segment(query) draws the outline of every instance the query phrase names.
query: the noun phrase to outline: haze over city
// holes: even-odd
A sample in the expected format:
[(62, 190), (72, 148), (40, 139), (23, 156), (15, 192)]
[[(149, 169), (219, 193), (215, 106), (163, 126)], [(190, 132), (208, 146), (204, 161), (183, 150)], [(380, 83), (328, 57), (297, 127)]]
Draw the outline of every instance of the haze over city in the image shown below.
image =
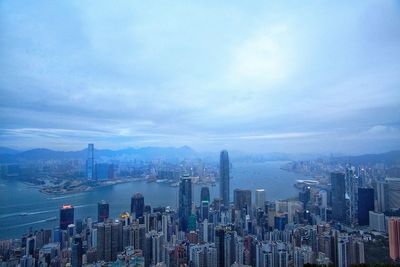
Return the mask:
[(398, 1), (367, 1), (298, 2), (294, 1), (251, 2), (235, 1), (224, 2), (204, 1), (190, 4), (184, 1), (165, 2), (53, 1), (1, 1), (0, 9), (0, 145), (23, 150), (38, 147), (62, 150), (79, 150), (92, 141), (100, 148), (116, 149), (130, 147), (187, 145), (199, 151), (218, 151), (223, 148), (248, 152), (338, 152), (352, 154), (389, 151), (400, 148), (400, 5)]
[(48, 0), (26, 1), (0, 0), (0, 267), (311, 267), (400, 266), (400, 0), (319, 1), (270, 0), (264, 1), (156, 1)]

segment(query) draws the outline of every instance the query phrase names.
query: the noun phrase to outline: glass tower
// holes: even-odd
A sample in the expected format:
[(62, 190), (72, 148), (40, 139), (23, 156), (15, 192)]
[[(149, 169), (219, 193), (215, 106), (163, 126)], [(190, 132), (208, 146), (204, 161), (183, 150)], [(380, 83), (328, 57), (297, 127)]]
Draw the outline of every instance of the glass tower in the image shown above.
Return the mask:
[(220, 154), (220, 197), (225, 208), (229, 207), (229, 202), (230, 204), (229, 197), (230, 192), (229, 189), (229, 180), (230, 176), (229, 171), (229, 158), (228, 153), (226, 150), (222, 150)]
[(131, 211), (132, 215), (133, 213), (135, 214), (135, 218), (139, 218), (143, 216), (144, 211), (145, 207), (144, 202), (144, 198), (142, 194), (140, 193), (136, 193), (131, 199)]
[(63, 205), (60, 210), (60, 229), (63, 230), (67, 230), (68, 226), (69, 225), (74, 223), (74, 207), (71, 205)]
[(188, 174), (184, 174), (181, 178), (179, 186), (179, 230), (182, 231), (187, 232), (188, 228), (188, 221), (191, 214), (192, 204), (192, 182), (190, 177)]
[(332, 219), (339, 222), (344, 222), (346, 218), (346, 209), (345, 188), (345, 177), (344, 173), (336, 172), (332, 172), (331, 175), (332, 198)]
[(358, 224), (361, 225), (369, 225), (369, 211), (374, 211), (374, 189), (372, 188), (358, 188)]
[(109, 217), (109, 204), (105, 201), (104, 200), (98, 203), (98, 222), (105, 222)]

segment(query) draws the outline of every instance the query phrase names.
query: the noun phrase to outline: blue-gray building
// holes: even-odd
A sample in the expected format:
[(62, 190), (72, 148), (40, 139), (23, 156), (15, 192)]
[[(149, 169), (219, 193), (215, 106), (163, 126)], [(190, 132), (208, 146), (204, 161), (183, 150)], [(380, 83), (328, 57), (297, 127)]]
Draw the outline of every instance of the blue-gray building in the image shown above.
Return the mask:
[(95, 175), (94, 156), (94, 144), (88, 144), (87, 154), (86, 167), (86, 175), (88, 179), (94, 179)]
[(187, 232), (188, 230), (188, 224), (189, 218), (191, 214), (192, 208), (192, 182), (191, 178), (188, 174), (184, 174), (181, 178), (179, 185), (179, 212), (178, 210), (179, 216), (179, 230), (182, 231)]
[(220, 197), (225, 208), (229, 207), (230, 199), (229, 200), (230, 193), (229, 178), (230, 180), (229, 163), (229, 156), (227, 151), (223, 150), (220, 154)]
[(358, 188), (358, 224), (361, 225), (369, 225), (369, 211), (374, 211), (374, 189), (372, 188)]
[(72, 267), (82, 267), (82, 262), (83, 250), (82, 239), (80, 235), (76, 235), (74, 238), (74, 240), (71, 246), (71, 263)]
[(345, 222), (346, 218), (346, 206), (345, 191), (345, 177), (344, 173), (337, 172), (333, 172), (332, 174), (331, 172), (331, 182), (332, 210), (332, 219), (338, 222)]
[(113, 179), (114, 177), (114, 166), (113, 164), (103, 163), (98, 163), (94, 166), (96, 166), (95, 171), (96, 176), (95, 174), (96, 179), (101, 180), (106, 180)]
[(131, 199), (131, 213), (135, 215), (134, 216), (135, 218), (139, 218), (143, 216), (145, 208), (144, 200), (144, 196), (140, 193), (139, 192), (134, 194)]

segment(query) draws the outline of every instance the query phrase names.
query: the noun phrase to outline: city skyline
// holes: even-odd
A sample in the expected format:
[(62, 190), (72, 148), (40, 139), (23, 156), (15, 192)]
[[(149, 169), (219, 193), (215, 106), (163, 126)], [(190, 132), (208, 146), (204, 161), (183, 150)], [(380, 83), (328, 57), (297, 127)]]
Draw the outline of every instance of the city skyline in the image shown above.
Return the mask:
[(400, 264), (400, 0), (312, 1), (148, 1), (60, 0), (22, 1), (2, 0), (0, 7), (0, 267), (83, 267), (118, 266), (151, 267), (224, 267), (382, 266)]
[(399, 110), (400, 54), (398, 48), (400, 44), (400, 7), (397, 1), (367, 1), (320, 3), (293, 3), (271, 2), (247, 4), (239, 3), (161, 3), (157, 4), (126, 2), (115, 5), (104, 2), (94, 5), (77, 1), (24, 4), (13, 1), (2, 1), (0, 8), (1, 27), (0, 68), (3, 74), (0, 80), (0, 146), (24, 149), (32, 148), (33, 144), (52, 149), (74, 150), (92, 142), (101, 147), (115, 149), (129, 147), (188, 145), (199, 151), (215, 151), (223, 148), (248, 152), (272, 151), (277, 152), (325, 152), (360, 153), (383, 152), (400, 148)]

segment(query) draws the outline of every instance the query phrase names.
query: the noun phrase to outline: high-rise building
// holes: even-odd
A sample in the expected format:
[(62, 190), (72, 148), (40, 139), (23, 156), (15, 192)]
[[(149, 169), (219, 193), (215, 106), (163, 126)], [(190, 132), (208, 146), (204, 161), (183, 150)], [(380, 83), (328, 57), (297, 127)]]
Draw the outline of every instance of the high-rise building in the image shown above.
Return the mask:
[(134, 216), (135, 218), (139, 218), (143, 216), (145, 206), (144, 203), (144, 198), (142, 194), (140, 193), (136, 193), (131, 199), (131, 213), (135, 215)]
[(227, 229), (225, 227), (221, 226), (217, 226), (216, 228), (215, 226), (215, 244), (217, 252), (217, 266), (220, 267), (225, 267), (225, 233)]
[(395, 210), (400, 208), (400, 178), (386, 178), (386, 180), (388, 184), (388, 196), (389, 204), (388, 202), (389, 209)]
[(201, 196), (200, 202), (205, 201), (211, 202), (210, 201), (210, 195), (209, 188), (206, 186), (205, 186), (201, 188), (201, 192), (200, 196)]
[(134, 222), (132, 226), (132, 230), (130, 240), (131, 245), (133, 245), (134, 249), (146, 250), (145, 249), (145, 240), (146, 228), (144, 224), (140, 224), (136, 222)]
[(229, 201), (230, 189), (230, 185), (229, 187), (230, 181), (230, 173), (229, 169), (230, 169), (228, 152), (226, 150), (222, 150), (220, 154), (220, 197), (225, 208), (229, 207), (230, 199)]
[(349, 241), (347, 236), (339, 236), (337, 243), (337, 262), (338, 262), (337, 266), (341, 267), (345, 267), (349, 266), (349, 264), (348, 245)]
[(36, 248), (36, 236), (30, 236), (26, 238), (25, 245), (25, 254), (28, 255), (34, 255)]
[(114, 166), (113, 164), (105, 163), (99, 163), (95, 164), (95, 178), (99, 180), (106, 180), (113, 179), (114, 177)]
[(97, 248), (96, 250), (97, 252), (97, 260), (104, 260), (105, 258), (105, 223), (98, 223), (97, 226), (96, 233), (97, 235), (95, 244)]
[(80, 235), (76, 235), (74, 238), (74, 240), (71, 246), (71, 263), (72, 267), (81, 267), (82, 265), (83, 248), (82, 243), (82, 239)]
[(377, 181), (376, 185), (377, 205), (377, 211), (380, 212), (384, 212), (388, 210), (389, 202), (389, 196), (388, 183), (385, 181)]
[(389, 244), (389, 248), (390, 258), (393, 260), (399, 260), (400, 258), (400, 218), (398, 217), (394, 217), (389, 219), (388, 224)]
[(310, 186), (307, 185), (306, 187), (305, 185), (299, 193), (299, 202), (300, 200), (303, 204), (303, 208), (306, 209), (307, 209), (308, 202), (310, 201), (311, 191), (311, 190)]
[(115, 261), (119, 252), (122, 251), (122, 236), (123, 230), (121, 222), (116, 220), (111, 225), (111, 236), (112, 234), (111, 243), (111, 257), (112, 261)]
[(209, 215), (209, 202), (207, 201), (202, 201), (201, 204), (201, 208), (200, 212), (201, 218), (202, 221), (206, 219), (208, 219)]
[(209, 189), (209, 188), (205, 186), (201, 188), (200, 201), (200, 215), (201, 221), (208, 219), (209, 213), (210, 194)]
[(179, 216), (179, 230), (185, 232), (189, 231), (188, 230), (188, 221), (191, 214), (192, 208), (192, 182), (191, 178), (188, 174), (184, 174), (181, 178), (180, 180), (179, 187), (179, 212), (178, 210)]
[(144, 250), (145, 256), (145, 265), (148, 266), (157, 266), (157, 264), (163, 262), (164, 260), (164, 245), (163, 240), (164, 240), (162, 232), (158, 232), (153, 230), (146, 234), (145, 239), (145, 243), (146, 249)]
[(373, 231), (378, 231), (383, 233), (386, 232), (385, 219), (385, 215), (382, 213), (371, 211), (369, 211), (369, 229)]
[(248, 214), (250, 213), (251, 205), (252, 205), (251, 198), (251, 190), (235, 189), (234, 192), (234, 203), (235, 209), (241, 210), (241, 212), (244, 208), (246, 210), (246, 214)]
[(190, 266), (208, 267), (212, 267), (217, 266), (216, 251), (215, 247), (213, 244), (209, 243), (207, 244), (199, 244), (190, 246), (189, 250), (190, 262), (191, 262)]
[(107, 201), (102, 200), (102, 201), (98, 203), (98, 222), (105, 222), (109, 217), (109, 203), (105, 202)]
[(263, 209), (265, 204), (266, 198), (266, 196), (265, 189), (256, 189), (255, 196), (256, 208), (261, 208)]
[(374, 209), (374, 189), (372, 188), (358, 188), (358, 224), (361, 225), (369, 225), (369, 211), (373, 211)]
[(328, 199), (328, 195), (326, 190), (320, 190), (317, 196), (317, 203), (319, 208), (319, 212), (320, 218), (324, 221), (328, 220), (327, 219), (327, 215)]
[(87, 154), (86, 167), (86, 177), (89, 179), (93, 179), (95, 178), (94, 153), (94, 144), (88, 144)]
[(332, 202), (332, 219), (339, 222), (344, 222), (346, 218), (346, 209), (345, 188), (345, 175), (342, 173), (337, 172), (333, 172), (332, 174), (331, 172)]
[(60, 229), (63, 230), (67, 230), (68, 226), (69, 225), (74, 223), (74, 207), (71, 205), (63, 205), (60, 210)]
[(121, 222), (114, 221), (116, 222), (98, 223), (97, 226), (97, 256), (98, 260), (103, 260), (107, 262), (116, 260), (118, 252), (122, 251), (122, 236), (123, 230)]

